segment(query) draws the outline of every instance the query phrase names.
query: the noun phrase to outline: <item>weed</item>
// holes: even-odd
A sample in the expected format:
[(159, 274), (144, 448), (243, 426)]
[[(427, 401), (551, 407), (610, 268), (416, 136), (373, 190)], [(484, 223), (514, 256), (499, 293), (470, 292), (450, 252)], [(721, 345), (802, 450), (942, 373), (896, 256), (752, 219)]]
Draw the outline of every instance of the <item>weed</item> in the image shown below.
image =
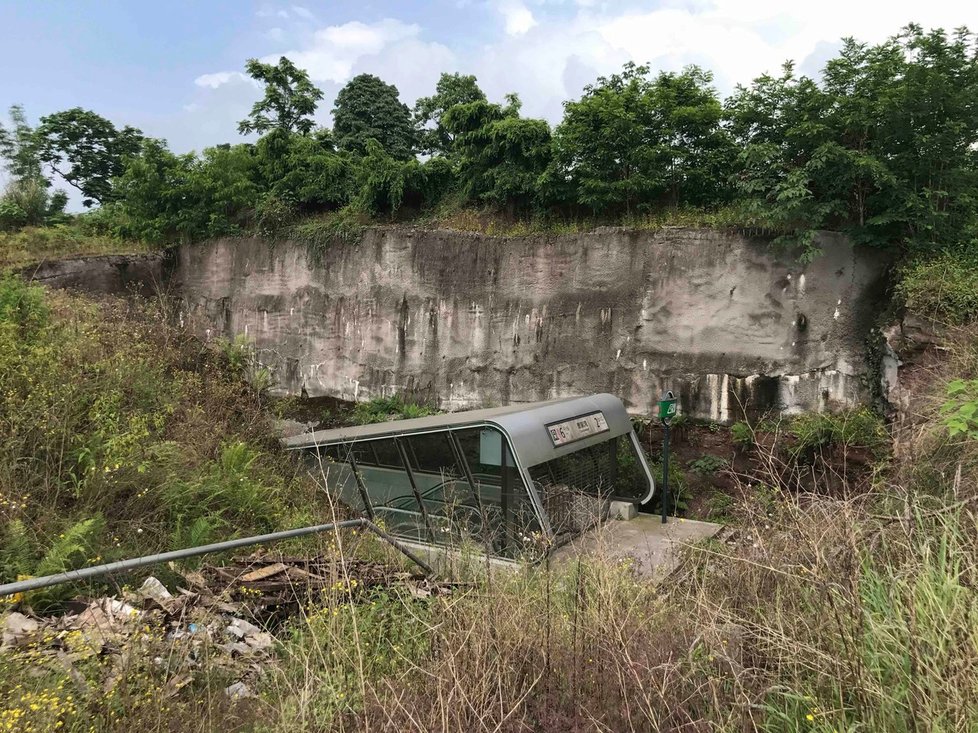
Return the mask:
[(710, 475), (729, 468), (729, 461), (722, 457), (708, 454), (696, 459), (692, 460), (686, 465), (691, 472), (702, 475)]
[(378, 397), (366, 402), (357, 404), (352, 415), (352, 420), (357, 424), (365, 424), (383, 422), (396, 419), (405, 419), (421, 417), (437, 414), (437, 410), (405, 401), (399, 394), (388, 397)]
[(964, 252), (946, 252), (935, 257), (916, 261), (903, 268), (895, 293), (909, 311), (927, 317), (956, 324), (969, 322), (978, 316), (978, 253), (969, 250)]
[(735, 445), (745, 448), (750, 447), (754, 445), (754, 429), (748, 423), (740, 421), (733, 424), (730, 428), (731, 438)]
[(973, 440), (978, 439), (978, 380), (955, 379), (948, 383), (946, 389), (948, 400), (941, 406), (941, 413), (950, 437), (966, 437)]

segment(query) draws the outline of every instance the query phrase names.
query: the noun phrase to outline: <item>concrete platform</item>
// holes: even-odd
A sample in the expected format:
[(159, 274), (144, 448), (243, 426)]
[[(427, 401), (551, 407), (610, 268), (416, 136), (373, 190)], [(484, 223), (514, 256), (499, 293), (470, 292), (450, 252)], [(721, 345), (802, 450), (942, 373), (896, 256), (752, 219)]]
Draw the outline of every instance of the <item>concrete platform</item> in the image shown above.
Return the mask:
[(640, 514), (636, 518), (626, 521), (609, 521), (560, 548), (553, 556), (555, 562), (570, 562), (582, 555), (599, 555), (613, 560), (630, 559), (638, 575), (653, 580), (659, 580), (669, 575), (678, 564), (679, 552), (684, 546), (715, 536), (721, 529), (721, 525), (701, 521), (670, 517), (666, 524), (662, 524), (660, 516)]

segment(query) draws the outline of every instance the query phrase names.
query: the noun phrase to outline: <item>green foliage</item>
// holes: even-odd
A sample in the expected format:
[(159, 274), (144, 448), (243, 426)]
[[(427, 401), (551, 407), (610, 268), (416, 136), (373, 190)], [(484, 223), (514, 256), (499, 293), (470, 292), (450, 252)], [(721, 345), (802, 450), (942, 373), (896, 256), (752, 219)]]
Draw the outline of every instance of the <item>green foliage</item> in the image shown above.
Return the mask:
[(75, 523), (53, 541), (36, 567), (33, 574), (39, 576), (49, 575), (78, 568), (86, 564), (89, 558), (95, 556), (94, 550), (99, 542), (99, 537), (105, 529), (105, 521), (102, 516), (97, 515)]
[(262, 63), (256, 59), (248, 59), (245, 68), (250, 77), (264, 86), (264, 97), (254, 104), (247, 118), (239, 122), (238, 129), (241, 134), (256, 132), (263, 134), (272, 130), (279, 130), (287, 133), (296, 132), (307, 136), (315, 125), (312, 116), (324, 94), (311, 83), (307, 72), (297, 67), (287, 58), (282, 56), (277, 64)]
[(708, 454), (696, 459), (692, 460), (686, 465), (691, 472), (701, 475), (712, 475), (722, 470), (726, 470), (730, 465), (728, 460), (722, 457), (710, 454)]
[(89, 207), (94, 203), (103, 204), (113, 199), (113, 179), (122, 174), (126, 158), (138, 153), (142, 136), (140, 130), (127, 126), (119, 130), (108, 120), (93, 112), (77, 107), (43, 117), (36, 131), (39, 159), (67, 182), (84, 194), (83, 205)]
[(884, 247), (896, 243), (914, 251), (931, 251), (970, 241), (975, 236), (976, 176), (974, 145), (978, 137), (978, 118), (972, 109), (978, 86), (974, 36), (964, 29), (948, 34), (911, 25), (898, 35), (875, 47), (847, 39), (839, 56), (827, 62), (821, 83), (796, 75), (790, 62), (780, 77), (763, 76), (747, 87), (740, 87), (727, 104), (730, 127), (740, 149), (737, 189), (761, 217), (790, 234), (786, 241), (809, 244), (815, 229), (845, 230), (857, 240)]
[(46, 186), (49, 185), (42, 175), (42, 163), (36, 133), (28, 121), (24, 109), (19, 105), (12, 105), (9, 110), (10, 124), (8, 129), (0, 124), (0, 155), (5, 161), (7, 171), (15, 181), (29, 180), (39, 182)]
[(807, 456), (819, 449), (831, 446), (854, 447), (868, 448), (874, 451), (882, 450), (889, 441), (882, 419), (866, 407), (837, 413), (823, 412), (805, 413), (792, 419), (788, 427), (788, 432), (795, 440), (790, 450), (796, 456)]
[(909, 312), (953, 324), (962, 324), (978, 319), (978, 255), (970, 249), (962, 252), (954, 251), (944, 253), (932, 258), (918, 258), (903, 269), (895, 293)]
[(682, 203), (712, 205), (725, 198), (725, 174), (730, 168), (734, 144), (720, 124), (723, 109), (711, 84), (713, 75), (693, 66), (679, 74), (663, 72), (651, 80), (649, 67), (627, 63), (620, 74), (600, 78), (585, 89), (582, 99), (565, 103), (565, 115), (555, 134), (557, 179), (568, 182), (575, 201), (602, 213), (623, 213)]
[(395, 213), (406, 201), (415, 205), (420, 204), (423, 186), (423, 166), (415, 159), (401, 161), (388, 154), (376, 139), (367, 139), (365, 147), (365, 154), (358, 162), (355, 175), (356, 188), (358, 193), (353, 202), (355, 208), (371, 214)]
[(160, 243), (170, 241), (194, 241), (198, 239), (239, 233), (258, 201), (257, 164), (252, 148), (248, 145), (222, 146), (206, 149), (202, 158), (189, 154), (179, 156), (170, 152), (163, 141), (148, 138), (143, 140), (139, 154), (129, 159), (123, 174), (116, 184), (119, 201), (109, 207), (107, 214), (114, 235)]
[(369, 74), (360, 74), (349, 81), (337, 94), (333, 111), (334, 131), (338, 148), (362, 155), (366, 153), (368, 140), (375, 140), (386, 153), (397, 160), (406, 160), (412, 156), (415, 146), (415, 132), (409, 108), (399, 100), (397, 87)]
[(380, 397), (374, 398), (367, 402), (357, 404), (351, 417), (352, 421), (357, 424), (366, 424), (383, 422), (391, 420), (417, 418), (437, 414), (437, 410), (405, 401), (399, 394), (388, 397)]
[[(149, 242), (177, 242), (244, 233), (257, 224), (260, 233), (273, 234), (295, 218), (332, 212), (351, 205), (364, 214), (387, 220), (485, 206), (481, 227), (515, 234), (575, 230), (613, 222), (643, 229), (670, 224), (742, 226), (764, 232), (805, 260), (815, 256), (819, 230), (843, 231), (856, 241), (917, 257), (902, 295), (925, 310), (959, 320), (972, 314), (974, 288), (965, 264), (948, 268), (949, 287), (926, 290), (947, 261), (930, 264), (926, 258), (946, 252), (968, 252), (978, 238), (978, 64), (975, 36), (966, 29), (925, 31), (913, 24), (886, 41), (871, 46), (848, 38), (816, 79), (797, 74), (792, 64), (742, 86), (722, 104), (712, 85), (711, 72), (694, 67), (656, 74), (634, 63), (587, 86), (579, 99), (566, 102), (564, 117), (552, 135), (546, 121), (521, 118), (519, 99), (510, 94), (502, 104), (489, 102), (472, 75), (442, 74), (432, 95), (418, 99), (413, 116), (393, 86), (368, 73), (356, 76), (336, 95), (333, 130), (315, 129), (313, 115), (322, 95), (304, 72), (283, 56), (276, 65), (249, 60), (246, 69), (265, 91), (239, 130), (263, 135), (254, 146), (220, 146), (198, 155), (173, 155), (161, 141), (142, 140), (138, 130), (117, 127), (91, 111), (75, 108), (49, 115), (35, 131), (20, 107), (11, 108), (11, 124), (0, 129), (0, 151), (18, 189), (0, 199), (0, 229), (57, 222), (64, 195), (42, 196), (50, 184), (44, 170), (59, 172), (91, 202), (102, 201), (102, 232)], [(419, 162), (416, 151), (433, 157)]]
[[(679, 515), (685, 513), (690, 497), (688, 483), (685, 475), (674, 456), (671, 456), (669, 467), (669, 513)], [(649, 465), (655, 482), (655, 493), (651, 501), (654, 513), (660, 511), (664, 493), (663, 472), (663, 466), (661, 460), (649, 461)]]
[(448, 110), (457, 105), (486, 100), (485, 94), (479, 87), (475, 76), (467, 75), (442, 73), (437, 83), (434, 96), (418, 98), (414, 110), (414, 117), (419, 143), (419, 152), (430, 155), (452, 156), (455, 152), (454, 137), (444, 125), (442, 118)]
[(978, 439), (978, 380), (953, 379), (946, 387), (947, 400), (942, 404), (941, 411), (942, 419), (950, 437), (960, 437), (972, 440)]
[(739, 421), (730, 426), (731, 438), (734, 444), (744, 448), (752, 446), (755, 440), (754, 433), (754, 429), (746, 422)]
[(47, 324), (49, 317), (49, 310), (44, 300), (44, 290), (39, 286), (26, 284), (23, 279), (15, 275), (0, 276), (0, 328), (11, 328), (14, 336), (25, 341), (32, 339), (43, 326)]
[(267, 190), (266, 196), (272, 196), (285, 202), (296, 210), (315, 211), (334, 209), (346, 204), (352, 195), (354, 161), (348, 154), (336, 152), (331, 136), (327, 130), (317, 130), (307, 136), (278, 129), (274, 129), (257, 141), (256, 150), (263, 185)]
[(202, 347), (188, 334), (168, 325), (160, 312), (139, 303), (101, 302), (46, 291), (11, 277), (0, 280), (0, 569), (4, 583), (23, 573), (46, 572), (56, 565), (89, 563), (171, 549), (171, 542), (275, 530), (299, 506), (309, 511), (311, 487), (280, 466), (275, 436), (261, 409), (260, 396), (246, 384), (246, 348), (229, 345), (226, 354)]
[(552, 152), (549, 126), (545, 121), (519, 118), (520, 103), (516, 95), (509, 95), (507, 105), (503, 106), (480, 100), (453, 106), (442, 117), (443, 126), (452, 135), (459, 157), (459, 187), (466, 197), (509, 209), (511, 213), (528, 210), (537, 200), (537, 183), (548, 166)]

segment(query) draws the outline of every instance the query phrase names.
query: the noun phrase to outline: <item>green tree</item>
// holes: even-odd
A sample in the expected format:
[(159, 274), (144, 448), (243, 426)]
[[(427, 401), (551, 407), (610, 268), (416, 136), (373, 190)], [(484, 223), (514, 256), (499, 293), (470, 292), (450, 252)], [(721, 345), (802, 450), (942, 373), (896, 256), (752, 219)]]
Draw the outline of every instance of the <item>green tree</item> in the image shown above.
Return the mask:
[(360, 74), (349, 81), (337, 95), (333, 111), (334, 125), (333, 129), (337, 144), (342, 149), (362, 155), (366, 153), (366, 142), (371, 139), (376, 140), (387, 153), (395, 159), (405, 160), (413, 156), (415, 144), (415, 132), (410, 111), (406, 105), (400, 102), (396, 86), (387, 84), (377, 77), (369, 74)]
[(133, 127), (127, 126), (119, 130), (108, 120), (93, 112), (76, 107), (41, 118), (41, 122), (36, 132), (39, 159), (84, 195), (83, 204), (88, 208), (94, 203), (104, 203), (112, 199), (112, 180), (123, 173), (125, 157), (137, 154), (143, 134)]
[(435, 155), (450, 155), (454, 150), (454, 138), (441, 121), (446, 111), (457, 105), (486, 100), (486, 96), (479, 87), (475, 76), (443, 73), (437, 83), (434, 95), (418, 99), (414, 109), (414, 118), (418, 136), (420, 153)]
[(566, 102), (564, 118), (555, 133), (557, 177), (570, 180), (577, 200), (597, 213), (617, 213), (685, 203), (708, 205), (723, 197), (727, 172), (733, 153), (731, 141), (721, 125), (723, 109), (711, 85), (712, 75), (694, 66), (678, 74), (664, 72), (651, 79), (649, 67), (627, 63), (620, 74), (600, 78), (585, 89), (581, 100)]
[(511, 214), (528, 209), (538, 201), (538, 183), (551, 160), (551, 132), (546, 121), (519, 117), (520, 101), (516, 95), (508, 95), (505, 106), (481, 100), (452, 106), (443, 117), (444, 126), (454, 138), (459, 154), (459, 179), (462, 192), (467, 198), (507, 208)]
[(274, 129), (308, 135), (316, 125), (312, 117), (323, 94), (310, 80), (307, 72), (297, 67), (287, 58), (283, 56), (276, 65), (263, 63), (255, 59), (248, 59), (245, 67), (249, 76), (264, 85), (264, 97), (254, 104), (248, 118), (239, 122), (238, 131), (242, 134), (256, 132), (263, 134)]
[(365, 155), (357, 161), (355, 182), (357, 193), (354, 202), (357, 208), (372, 214), (394, 214), (406, 203), (417, 207), (422, 203), (423, 177), (422, 167), (415, 157), (404, 161), (397, 159), (384, 150), (376, 139), (367, 139)]
[(810, 242), (817, 229), (842, 230), (858, 240), (883, 246), (897, 244), (917, 251), (969, 245), (978, 235), (978, 159), (978, 69), (974, 35), (963, 28), (949, 35), (940, 30), (925, 32), (913, 24), (884, 43), (872, 47), (846, 38), (840, 55), (826, 64), (821, 86), (809, 78), (795, 76), (789, 63), (780, 77), (763, 76), (748, 87), (741, 87), (727, 103), (727, 115), (740, 151), (736, 184), (743, 198), (760, 216), (785, 231), (790, 241)]
[(50, 184), (43, 175), (38, 146), (38, 139), (34, 128), (29, 124), (23, 107), (19, 105), (12, 105), (9, 110), (10, 124), (8, 129), (0, 124), (0, 155), (5, 161), (5, 167), (14, 180), (33, 180), (42, 182), (45, 187)]
[(279, 130), (273, 130), (258, 141), (256, 150), (265, 188), (275, 197), (300, 210), (315, 211), (337, 208), (350, 200), (352, 173), (350, 155), (336, 152), (329, 130), (319, 129), (309, 135), (298, 135)]

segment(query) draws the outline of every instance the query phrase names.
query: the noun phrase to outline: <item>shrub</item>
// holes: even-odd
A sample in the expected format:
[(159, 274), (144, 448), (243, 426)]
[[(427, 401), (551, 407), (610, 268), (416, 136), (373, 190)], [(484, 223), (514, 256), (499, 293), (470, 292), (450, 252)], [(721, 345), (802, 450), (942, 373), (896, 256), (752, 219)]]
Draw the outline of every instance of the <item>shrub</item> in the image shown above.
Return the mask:
[(730, 465), (728, 460), (722, 457), (708, 454), (689, 462), (688, 465), (689, 470), (696, 474), (705, 475), (713, 474), (721, 470), (727, 469)]
[(399, 395), (394, 395), (390, 397), (378, 397), (357, 405), (352, 413), (352, 420), (358, 424), (365, 424), (383, 422), (390, 420), (415, 418), (438, 414), (436, 409), (407, 402)]
[(886, 445), (888, 437), (880, 417), (866, 408), (862, 408), (838, 413), (823, 412), (802, 414), (792, 419), (788, 431), (796, 440), (790, 450), (795, 456), (808, 455), (820, 448), (836, 445), (847, 447), (862, 447), (877, 451)]
[(978, 317), (978, 253), (969, 250), (964, 252), (945, 252), (933, 258), (914, 262), (904, 268), (896, 288), (896, 295), (909, 311), (927, 317), (956, 324), (966, 323)]
[(737, 445), (744, 448), (752, 446), (755, 439), (754, 434), (754, 430), (747, 422), (735, 422), (730, 429), (732, 442)]
[(5, 325), (16, 329), (20, 338), (25, 340), (34, 336), (48, 321), (49, 311), (44, 299), (44, 292), (41, 287), (27, 284), (19, 277), (14, 275), (0, 276), (0, 327)]
[(950, 437), (965, 437), (973, 440), (978, 439), (978, 380), (955, 379), (948, 383), (946, 390), (948, 399), (941, 407), (942, 419)]

